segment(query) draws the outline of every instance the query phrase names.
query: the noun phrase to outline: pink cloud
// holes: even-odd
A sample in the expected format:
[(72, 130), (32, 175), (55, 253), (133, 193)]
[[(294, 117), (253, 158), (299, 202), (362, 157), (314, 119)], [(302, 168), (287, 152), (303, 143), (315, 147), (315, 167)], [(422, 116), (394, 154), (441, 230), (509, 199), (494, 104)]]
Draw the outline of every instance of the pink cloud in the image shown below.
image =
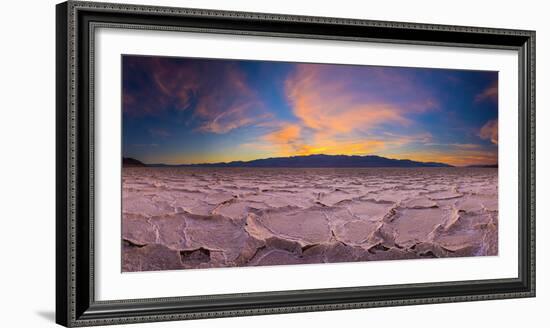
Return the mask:
[(498, 81), (497, 81), (491, 85), (476, 96), (475, 99), (476, 102), (480, 102), (488, 100), (496, 102), (497, 100), (498, 102)]
[(331, 75), (331, 71), (327, 66), (311, 65), (299, 65), (295, 74), (286, 81), (286, 88), (287, 96), (293, 108), (294, 113), (306, 127), (316, 130), (334, 133), (348, 133), (354, 130), (366, 130), (375, 126), (389, 123), (401, 125), (410, 125), (410, 120), (406, 118), (402, 109), (392, 104), (376, 101), (376, 97), (367, 94), (357, 89), (357, 85), (349, 85), (355, 82), (342, 74), (340, 78)]
[[(333, 67), (325, 65), (297, 65), (296, 70), (285, 82), (285, 91), (293, 112), (298, 121), (294, 123), (281, 123), (271, 132), (265, 135), (262, 139), (264, 149), (274, 148), (281, 155), (336, 154), (364, 154), (373, 153), (389, 146), (401, 145), (413, 141), (410, 137), (406, 140), (386, 136), (373, 138), (366, 136), (370, 129), (386, 124), (408, 126), (413, 123), (405, 115), (405, 111), (399, 106), (381, 101), (376, 95), (367, 93), (355, 84), (359, 79), (346, 76), (357, 71), (352, 67), (346, 70), (339, 66), (338, 75), (333, 74)], [(401, 78), (373, 68), (368, 73), (378, 75), (376, 80), (386, 84), (399, 84), (401, 88), (407, 88), (407, 84), (400, 80)], [(427, 100), (413, 109), (409, 107), (409, 111), (423, 111), (436, 105), (431, 101)]]
[(489, 140), (494, 144), (498, 144), (498, 121), (496, 120), (490, 120), (480, 129), (479, 134), (480, 138), (484, 139)]
[(129, 82), (139, 85), (140, 93), (124, 90), (123, 97), (123, 106), (127, 114), (134, 115), (160, 115), (167, 110), (184, 111), (192, 111), (192, 116), (198, 123), (197, 130), (206, 132), (221, 133), (226, 133), (234, 129), (260, 122), (269, 118), (261, 100), (254, 90), (248, 85), (245, 74), (241, 71), (237, 65), (229, 65), (222, 61), (207, 61), (195, 62), (170, 58), (154, 57), (145, 57), (141, 58), (130, 58), (132, 63), (124, 67), (129, 70), (134, 69), (143, 73), (132, 75), (133, 79)]

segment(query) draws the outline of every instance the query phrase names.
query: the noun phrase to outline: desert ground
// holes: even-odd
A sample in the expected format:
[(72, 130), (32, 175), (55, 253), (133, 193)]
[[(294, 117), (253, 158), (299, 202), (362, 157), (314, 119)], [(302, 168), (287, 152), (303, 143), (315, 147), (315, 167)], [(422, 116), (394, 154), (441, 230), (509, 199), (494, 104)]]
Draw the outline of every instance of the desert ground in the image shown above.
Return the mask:
[(140, 271), (342, 262), (498, 255), (498, 168), (307, 168), (174, 168), (124, 167), (123, 171), (122, 196), (122, 272)]

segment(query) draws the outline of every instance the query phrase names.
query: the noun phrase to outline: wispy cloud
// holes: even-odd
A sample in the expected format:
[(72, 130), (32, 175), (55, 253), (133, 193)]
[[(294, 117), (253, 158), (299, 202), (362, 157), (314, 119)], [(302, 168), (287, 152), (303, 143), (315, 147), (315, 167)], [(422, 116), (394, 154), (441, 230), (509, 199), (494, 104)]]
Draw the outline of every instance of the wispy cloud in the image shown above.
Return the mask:
[(162, 128), (149, 128), (148, 131), (149, 132), (151, 136), (155, 137), (166, 138), (172, 136), (172, 133), (166, 129)]
[(234, 63), (229, 64), (222, 61), (194, 61), (187, 59), (183, 59), (156, 57), (126, 57), (124, 67), (124, 77), (128, 82), (124, 83), (123, 96), (123, 104), (124, 112), (130, 115), (162, 115), (168, 111), (190, 111), (194, 119), (198, 121), (197, 131), (209, 132), (223, 134), (240, 127), (250, 125), (267, 119), (271, 116), (265, 111), (264, 105), (257, 93), (248, 83), (244, 72)]
[(477, 102), (482, 102), (487, 100), (494, 101), (494, 102), (498, 101), (498, 80), (492, 84), (488, 87), (478, 94), (476, 95), (475, 100)]
[(480, 149), (482, 148), (481, 145), (477, 144), (465, 143), (454, 143), (449, 145), (458, 149), (465, 150), (471, 150)]
[(432, 144), (433, 138), (432, 134), (428, 132), (415, 133), (407, 134), (401, 134), (386, 131), (380, 134), (380, 136), (382, 139), (393, 145), (397, 146), (401, 146), (409, 144), (417, 144), (428, 145)]
[(130, 144), (131, 147), (136, 147), (140, 148), (147, 147), (156, 147), (160, 146), (156, 143), (137, 143), (135, 144)]
[(431, 143), (425, 143), (424, 146), (432, 147), (436, 147), (443, 148), (441, 147), (449, 148), (467, 150), (479, 149), (483, 148), (482, 145), (469, 143), (433, 143), (429, 142)]

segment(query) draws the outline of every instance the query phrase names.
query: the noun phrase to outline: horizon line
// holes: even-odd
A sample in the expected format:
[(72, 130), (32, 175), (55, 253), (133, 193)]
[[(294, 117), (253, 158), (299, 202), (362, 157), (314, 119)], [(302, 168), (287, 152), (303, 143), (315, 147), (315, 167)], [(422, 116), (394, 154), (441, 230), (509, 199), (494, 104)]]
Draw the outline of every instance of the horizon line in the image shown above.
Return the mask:
[(254, 161), (261, 160), (284, 158), (304, 157), (319, 156), (331, 156), (360, 157), (378, 157), (386, 159), (401, 161), (408, 161), (427, 164), (432, 163), (448, 165), (452, 167), (460, 167), (483, 166), (491, 166), (495, 165), (498, 166), (498, 162), (496, 163), (473, 164), (465, 165), (455, 165), (443, 162), (433, 161), (422, 161), (414, 160), (407, 158), (395, 158), (387, 157), (379, 155), (372, 154), (362, 155), (355, 155), (339, 154), (335, 155), (321, 154), (310, 154), (308, 155), (277, 156), (269, 157), (259, 158), (247, 160), (240, 160), (224, 161), (210, 162), (188, 163), (179, 163), (175, 164), (159, 163), (160, 162), (152, 163), (146, 163), (145, 161), (132, 157), (122, 156), (122, 158), (133, 159), (138, 161), (145, 165), (151, 166), (152, 165), (179, 166), (207, 165), (224, 164), (228, 164), (238, 162), (246, 163)]

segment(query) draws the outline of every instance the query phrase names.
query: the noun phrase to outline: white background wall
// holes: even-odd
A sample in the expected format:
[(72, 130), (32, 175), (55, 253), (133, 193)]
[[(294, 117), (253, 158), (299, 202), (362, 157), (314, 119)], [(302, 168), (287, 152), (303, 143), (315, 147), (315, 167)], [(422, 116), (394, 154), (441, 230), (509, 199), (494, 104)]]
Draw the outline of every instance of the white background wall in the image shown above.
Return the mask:
[[(54, 83), (55, 71), (54, 48), (55, 41), (54, 6), (57, 1), (36, 0), (32, 1), (11, 1), (3, 3), (0, 20), (0, 91), (0, 327), (54, 327), (55, 191), (55, 156)], [(234, 10), (433, 23), (526, 29), (537, 30), (537, 83), (538, 87), (537, 174), (538, 191), (537, 228), (537, 298), (356, 310), (192, 321), (135, 325), (131, 327), (211, 327), (220, 325), (232, 327), (290, 327), (300, 325), (322, 327), (344, 325), (382, 327), (513, 327), (521, 326), (542, 327), (548, 324), (547, 314), (550, 304), (550, 287), (546, 277), (550, 276), (549, 252), (550, 246), (548, 235), (550, 228), (545, 206), (550, 194), (545, 185), (548, 181), (549, 153), (545, 141), (550, 138), (549, 117), (550, 97), (546, 91), (550, 86), (549, 76), (550, 68), (550, 25), (545, 1), (464, 0), (458, 1), (412, 1), (404, 0), (366, 1), (341, 0), (324, 2), (320, 1), (275, 0), (269, 1), (239, 0), (227, 1), (221, 0), (119, 1), (124, 2)]]

